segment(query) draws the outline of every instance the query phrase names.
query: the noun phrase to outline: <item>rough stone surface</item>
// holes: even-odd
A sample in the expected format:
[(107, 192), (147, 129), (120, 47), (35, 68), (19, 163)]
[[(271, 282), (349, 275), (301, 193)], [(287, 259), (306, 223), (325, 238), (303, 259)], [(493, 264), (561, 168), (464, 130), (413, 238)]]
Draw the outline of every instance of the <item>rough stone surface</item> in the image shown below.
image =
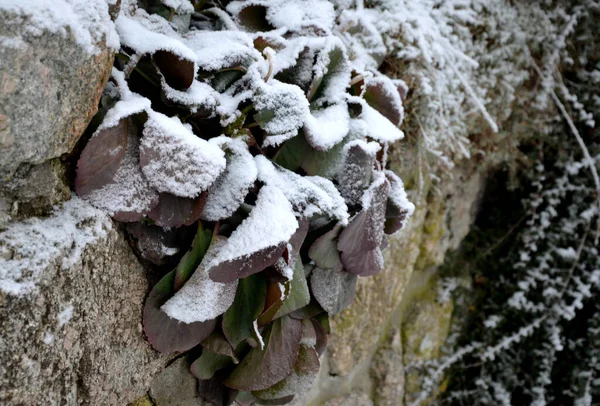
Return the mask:
[(360, 392), (354, 392), (349, 394), (332, 399), (323, 404), (325, 406), (373, 406), (374, 404), (367, 394)]
[(159, 375), (154, 380), (150, 389), (149, 395), (156, 405), (161, 406), (201, 406), (205, 404), (202, 399), (197, 396), (197, 380), (189, 372), (189, 365), (186, 359), (183, 357), (176, 360)]
[(7, 38), (20, 37), (25, 44), (18, 47), (0, 46), (0, 152), (0, 169), (4, 170), (4, 181), (21, 163), (39, 163), (59, 156), (71, 150), (96, 112), (99, 99), (110, 73), (115, 52), (106, 48), (96, 56), (89, 56), (82, 47), (76, 44), (72, 36), (64, 36), (47, 32), (39, 36), (32, 36), (23, 25), (9, 24), (13, 16), (6, 11), (0, 11), (0, 32)]
[(371, 365), (370, 374), (374, 382), (374, 404), (384, 406), (397, 406), (400, 400), (404, 398), (405, 375), (404, 370), (401, 336), (399, 329), (394, 328), (390, 340), (380, 347), (374, 357)]
[(142, 308), (148, 287), (145, 271), (120, 233), (113, 228), (108, 231), (106, 238), (86, 248), (81, 257), (70, 269), (65, 270), (53, 265), (47, 267), (37, 281), (38, 291), (22, 297), (10, 296), (0, 292), (0, 405), (124, 405), (143, 395), (155, 374), (163, 369), (168, 359), (149, 348), (142, 332), (141, 319)]

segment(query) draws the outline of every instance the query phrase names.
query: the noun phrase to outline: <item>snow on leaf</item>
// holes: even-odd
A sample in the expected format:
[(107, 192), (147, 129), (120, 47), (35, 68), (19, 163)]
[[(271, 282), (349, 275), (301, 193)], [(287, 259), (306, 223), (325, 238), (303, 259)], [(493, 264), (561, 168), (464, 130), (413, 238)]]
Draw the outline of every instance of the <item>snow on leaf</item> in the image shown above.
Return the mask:
[(336, 188), (329, 180), (319, 177), (304, 177), (274, 164), (263, 156), (256, 156), (255, 159), (258, 169), (258, 179), (268, 185), (272, 185), (282, 191), (291, 204), (296, 214), (301, 217), (308, 218), (319, 215), (326, 215), (345, 223), (348, 218), (347, 208), (342, 198)]
[(265, 3), (270, 5), (267, 10), (266, 19), (276, 28), (282, 28), (302, 34), (313, 33), (323, 35), (331, 32), (335, 18), (335, 13), (332, 5), (329, 1), (319, 0), (280, 0), (268, 3)]
[(334, 104), (328, 107), (311, 112), (307, 118), (304, 128), (304, 133), (307, 140), (310, 145), (317, 150), (322, 151), (327, 151), (344, 139), (349, 130), (349, 117), (348, 108), (344, 102), (339, 104)]
[(148, 213), (148, 217), (154, 221), (157, 225), (164, 228), (179, 227), (183, 225), (190, 225), (199, 219), (206, 201), (206, 195), (202, 194), (194, 199), (176, 196), (169, 193), (160, 193), (158, 204)]
[(250, 187), (254, 184), (258, 173), (254, 159), (248, 150), (246, 143), (239, 139), (233, 139), (223, 136), (209, 140), (209, 142), (217, 145), (225, 151), (227, 163), (225, 171), (219, 176), (209, 189), (205, 207), (202, 213), (202, 218), (209, 221), (216, 221), (228, 218), (236, 211), (243, 202), (247, 194)]
[(408, 220), (415, 210), (414, 204), (409, 201), (402, 180), (394, 173), (392, 171), (386, 170), (385, 175), (390, 185), (389, 197), (386, 208), (385, 233), (389, 235), (393, 234), (405, 227)]
[(286, 378), (267, 389), (259, 391), (254, 391), (253, 395), (260, 399), (268, 400), (283, 398), (292, 395), (308, 393), (320, 369), (320, 363), (318, 355), (315, 349), (307, 346), (301, 345), (299, 351), (298, 357), (291, 374)]
[(143, 321), (144, 331), (148, 340), (154, 349), (162, 353), (179, 352), (187, 351), (201, 342), (210, 335), (216, 325), (216, 320), (212, 320), (187, 324), (171, 318), (165, 313), (160, 308), (163, 304), (173, 293), (174, 276), (175, 272), (171, 271), (160, 280), (154, 287), (147, 298), (143, 314)]
[(322, 99), (334, 103), (340, 101), (350, 83), (351, 71), (343, 45), (338, 37), (328, 37), (324, 46), (318, 54), (313, 69), (313, 80), (309, 92), (308, 98), (311, 102), (314, 100), (318, 102)]
[(201, 112), (210, 113), (215, 109), (218, 103), (218, 99), (219, 95), (212, 87), (205, 83), (194, 80), (189, 88), (184, 91), (174, 89), (168, 85), (168, 84), (163, 77), (161, 80), (161, 87), (167, 100), (188, 107), (192, 113), (196, 113), (200, 109)]
[(257, 320), (264, 307), (266, 294), (266, 281), (257, 275), (252, 275), (239, 281), (237, 292), (233, 303), (223, 316), (222, 327), (224, 334), (233, 347), (237, 347), (240, 342), (251, 336), (253, 328), (253, 321)]
[(298, 86), (285, 83), (273, 79), (267, 84), (260, 87), (254, 98), (254, 106), (257, 112), (253, 117), (256, 121), (265, 132), (266, 136), (263, 142), (263, 146), (276, 146), (296, 135), (299, 129), (303, 127), (309, 114), (309, 107), (308, 102), (302, 91)]
[(178, 292), (164, 304), (161, 308), (167, 315), (174, 319), (187, 323), (201, 322), (214, 319), (225, 312), (231, 305), (234, 300), (238, 283), (237, 279), (231, 282), (225, 283), (215, 282), (210, 279), (208, 275), (208, 265), (214, 257), (218, 256), (220, 251), (225, 247), (226, 242), (221, 240), (212, 244), (202, 261), (194, 273)]
[[(89, 185), (90, 181), (86, 182), (83, 177), (75, 182), (81, 191), (80, 197), (94, 206), (107, 212), (116, 220), (126, 222), (140, 221), (158, 202), (158, 194), (152, 189), (140, 170), (139, 165), (139, 157), (138, 140), (134, 135), (128, 134), (126, 150), (117, 170), (112, 174), (111, 178), (106, 177), (107, 173), (103, 171), (98, 172), (96, 176), (102, 177), (101, 181), (97, 182), (95, 189), (81, 187), (85, 184)], [(86, 165), (94, 154), (99, 153), (106, 157), (101, 141), (87, 144), (78, 164), (86, 174), (90, 173)], [(133, 124), (129, 123), (125, 126), (128, 128)]]
[(274, 321), (264, 333), (265, 341), (265, 348), (261, 350), (257, 347), (251, 350), (225, 381), (225, 385), (233, 389), (254, 391), (266, 389), (290, 375), (298, 357), (302, 332), (302, 322), (287, 316), (285, 316)]
[(362, 210), (350, 220), (349, 225), (341, 232), (338, 242), (338, 249), (342, 252), (341, 259), (345, 270), (353, 274), (363, 276), (376, 274), (382, 269), (383, 259), (380, 248), (384, 234), (385, 209), (390, 186), (382, 172), (376, 172), (375, 180), (362, 197)]
[(366, 103), (364, 103), (362, 107), (362, 112), (359, 117), (366, 122), (368, 129), (368, 135), (375, 140), (388, 143), (392, 143), (404, 138), (404, 133), (381, 113)]
[(157, 191), (171, 193), (177, 196), (195, 198), (212, 184), (225, 168), (226, 163), (223, 151), (215, 145), (197, 137), (175, 117), (170, 118), (160, 113), (150, 112), (149, 116), (144, 128), (140, 149), (140, 162), (143, 173)]
[(403, 120), (404, 112), (401, 98), (397, 86), (391, 79), (384, 75), (378, 75), (378, 76), (366, 78), (364, 86), (365, 86), (364, 98), (368, 104), (377, 110), (395, 126), (400, 125)]
[(380, 150), (380, 144), (373, 142), (368, 143), (361, 140), (355, 140), (348, 143), (344, 146), (344, 161), (337, 176), (338, 183), (340, 192), (348, 204), (353, 205), (357, 204), (365, 191), (371, 182), (374, 164), (377, 152)]
[(128, 16), (124, 13), (120, 14), (115, 23), (121, 42), (121, 44), (134, 50), (138, 55), (153, 54), (158, 51), (167, 51), (187, 61), (195, 61), (196, 57), (193, 51), (180, 40), (178, 39), (179, 35), (175, 33), (166, 20), (147, 15), (143, 10), (139, 9), (134, 16)]
[(321, 306), (328, 314), (333, 315), (337, 314), (348, 307), (354, 299), (357, 276), (340, 270), (326, 269), (321, 269), (317, 267), (313, 269), (310, 277), (311, 289), (312, 293)]
[[(127, 95), (127, 97), (120, 100), (115, 104), (113, 108), (108, 111), (97, 131), (113, 127), (118, 125), (122, 119), (133, 116), (136, 114), (150, 110), (151, 104), (150, 100), (137, 94), (130, 92), (128, 88), (122, 88), (120, 83), (119, 90)], [(122, 75), (122, 73), (113, 68), (113, 75)], [(124, 82), (122, 86), (127, 86)]]
[(265, 185), (260, 189), (255, 206), (248, 217), (233, 232), (225, 245), (208, 265), (210, 276), (214, 281), (227, 282), (256, 273), (275, 263), (287, 245), (289, 240), (297, 229), (298, 225), (290, 203), (281, 190), (273, 186)]
[(184, 40), (186, 45), (195, 53), (195, 60), (199, 68), (201, 73), (214, 72), (226, 69), (240, 66), (247, 67), (253, 62), (262, 59), (260, 53), (254, 49), (252, 38), (246, 33), (239, 31), (192, 31), (186, 35)]

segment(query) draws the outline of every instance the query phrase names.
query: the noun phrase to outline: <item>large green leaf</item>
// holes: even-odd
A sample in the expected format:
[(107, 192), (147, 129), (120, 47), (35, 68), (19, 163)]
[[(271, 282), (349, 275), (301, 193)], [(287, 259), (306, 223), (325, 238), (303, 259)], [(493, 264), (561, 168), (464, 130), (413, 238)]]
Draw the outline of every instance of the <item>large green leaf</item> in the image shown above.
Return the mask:
[(285, 316), (274, 321), (266, 330), (264, 336), (264, 348), (256, 347), (244, 358), (225, 381), (225, 385), (231, 388), (241, 390), (257, 391), (266, 389), (290, 375), (298, 357), (302, 332), (302, 321)]
[(231, 357), (214, 352), (206, 348), (204, 348), (200, 357), (191, 364), (190, 371), (198, 380), (207, 380), (212, 378), (217, 371), (233, 364)]
[(302, 262), (300, 256), (298, 255), (295, 262), (293, 277), (289, 294), (283, 303), (282, 307), (275, 313), (275, 318), (281, 317), (305, 306), (310, 302), (310, 293), (308, 287)]
[(223, 316), (222, 326), (224, 335), (233, 347), (237, 347), (240, 342), (251, 336), (253, 329), (253, 323), (259, 316), (264, 307), (266, 294), (266, 282), (260, 275), (252, 275), (248, 277), (240, 280), (234, 301), (231, 307), (227, 310)]
[(203, 229), (203, 225), (200, 221), (198, 224), (198, 230), (190, 249), (181, 259), (175, 270), (174, 283), (174, 290), (178, 291), (194, 272), (202, 260), (207, 251), (212, 239), (212, 231)]

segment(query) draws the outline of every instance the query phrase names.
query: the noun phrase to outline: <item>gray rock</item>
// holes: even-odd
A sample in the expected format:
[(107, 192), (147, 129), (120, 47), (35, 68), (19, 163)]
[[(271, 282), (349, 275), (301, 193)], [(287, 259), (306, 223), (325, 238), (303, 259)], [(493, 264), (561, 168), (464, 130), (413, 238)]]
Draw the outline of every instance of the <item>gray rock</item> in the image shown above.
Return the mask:
[(401, 337), (399, 329), (394, 329), (390, 342), (380, 348), (375, 355), (371, 365), (370, 374), (374, 381), (374, 397), (375, 403), (379, 406), (394, 406), (401, 405), (404, 397), (405, 376), (402, 351)]
[(326, 402), (323, 406), (373, 406), (374, 404), (367, 394), (363, 392), (353, 392), (343, 396), (337, 397)]
[[(100, 52), (94, 56), (78, 43), (74, 36), (42, 31), (43, 35), (30, 30), (32, 23), (27, 18), (4, 10), (0, 10), (0, 34), (9, 41), (0, 42), (0, 173), (2, 181), (8, 181), (16, 168), (23, 163), (38, 164), (61, 155), (71, 150), (96, 112), (99, 98), (109, 76), (115, 53), (99, 42)], [(98, 18), (108, 18), (108, 8), (105, 15)]]
[[(53, 251), (33, 235), (34, 227), (43, 227), (44, 219), (13, 225), (0, 236), (0, 269), (18, 278), (15, 283), (30, 283), (34, 287), (21, 294), (10, 293), (0, 277), (0, 405), (124, 405), (145, 394), (153, 377), (164, 368), (169, 359), (149, 348), (142, 331), (141, 317), (144, 300), (149, 288), (145, 272), (124, 239), (106, 216), (82, 216), (66, 226), (82, 230), (86, 227), (97, 233), (98, 239), (86, 246), (77, 240), (77, 236), (63, 244), (56, 243), (57, 250)], [(31, 226), (22, 241), (12, 241), (6, 236), (15, 226)], [(30, 264), (19, 275), (14, 265)], [(83, 207), (74, 207), (78, 214), (86, 211)], [(37, 258), (35, 262), (28, 262), (28, 256)], [(62, 214), (64, 221), (71, 221), (69, 217)], [(78, 249), (83, 247), (81, 255), (77, 255)]]
[(156, 378), (152, 383), (149, 394), (155, 405), (160, 406), (201, 406), (205, 404), (202, 399), (197, 396), (197, 380), (189, 371), (189, 364), (183, 356), (175, 361), (159, 375)]

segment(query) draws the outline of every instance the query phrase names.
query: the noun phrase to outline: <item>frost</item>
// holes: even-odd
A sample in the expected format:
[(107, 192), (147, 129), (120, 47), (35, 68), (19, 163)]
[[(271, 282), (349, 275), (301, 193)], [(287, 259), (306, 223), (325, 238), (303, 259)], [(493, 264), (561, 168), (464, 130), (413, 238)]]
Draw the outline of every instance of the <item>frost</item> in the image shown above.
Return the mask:
[(293, 213), (292, 208), (282, 191), (272, 185), (266, 185), (261, 188), (254, 208), (247, 217), (231, 235), (226, 244), (211, 260), (208, 266), (212, 267), (224, 262), (246, 257), (266, 248), (277, 246), (283, 243), (287, 243), (298, 227), (298, 223)]
[(40, 37), (47, 33), (55, 33), (65, 37), (72, 37), (75, 41), (89, 56), (101, 54), (105, 47), (115, 50), (119, 48), (119, 39), (108, 12), (108, 3), (104, 0), (56, 0), (51, 2), (44, 0), (3, 0), (0, 4), (0, 11), (5, 11), (12, 14), (8, 19), (3, 18), (3, 24), (9, 26), (14, 25), (22, 28), (26, 34)]
[(208, 267), (212, 259), (218, 256), (219, 252), (223, 247), (225, 243), (215, 243), (211, 248), (200, 265), (191, 277), (179, 291), (160, 308), (170, 317), (188, 324), (195, 322), (201, 322), (214, 319), (225, 312), (229, 308), (233, 302), (238, 284), (238, 280), (227, 283), (213, 282), (208, 275)]
[(140, 147), (140, 162), (143, 173), (156, 190), (184, 197), (196, 197), (210, 186), (224, 170), (226, 163), (223, 151), (216, 146), (195, 136), (178, 118), (170, 117), (151, 111), (143, 131), (143, 136)]
[(392, 143), (404, 138), (404, 133), (379, 112), (369, 105), (363, 102), (362, 111), (362, 114), (358, 117), (366, 122), (368, 129), (368, 133), (371, 138), (386, 143)]
[(58, 329), (62, 327), (70, 321), (73, 315), (73, 311), (74, 309), (72, 305), (67, 305), (57, 316)]
[(218, 105), (219, 94), (210, 86), (204, 83), (194, 80), (192, 84), (187, 90), (183, 91), (171, 88), (162, 77), (161, 79), (161, 85), (167, 99), (185, 106), (189, 108), (192, 113), (196, 113), (199, 108), (209, 111), (212, 111)]
[(162, 3), (168, 7), (173, 9), (177, 11), (179, 13), (191, 13), (195, 10), (190, 0), (161, 0)]
[(303, 127), (309, 113), (309, 106), (305, 96), (301, 89), (297, 86), (280, 82), (276, 80), (271, 80), (269, 84), (262, 86), (254, 99), (255, 107), (258, 113), (254, 117), (260, 125), (267, 135), (263, 143), (264, 146), (276, 146), (296, 135), (299, 129)]
[(324, 178), (316, 176), (312, 177), (298, 175), (286, 169), (276, 166), (263, 156), (256, 156), (255, 159), (258, 169), (258, 179), (266, 184), (278, 188), (286, 197), (292, 205), (297, 215), (301, 217), (308, 218), (319, 215), (326, 215), (337, 219), (344, 224), (347, 222), (349, 216), (346, 204), (333, 184), (328, 180)]
[(223, 136), (212, 139), (208, 142), (215, 144), (226, 151), (226, 157), (227, 163), (225, 171), (221, 174), (209, 189), (204, 209), (202, 213), (202, 218), (211, 221), (216, 221), (227, 218), (233, 214), (243, 202), (247, 194), (250, 187), (254, 184), (258, 173), (254, 159), (248, 151), (246, 144), (239, 139), (231, 139)]
[(348, 133), (349, 129), (349, 122), (350, 118), (346, 104), (335, 104), (320, 110), (315, 111), (308, 115), (304, 129), (305, 134), (308, 142), (312, 147), (320, 151), (327, 151), (343, 140)]
[(212, 72), (239, 66), (248, 66), (253, 62), (262, 58), (258, 52), (254, 48), (252, 39), (246, 33), (239, 31), (195, 31), (186, 35), (184, 39), (186, 45), (193, 51), (195, 55), (193, 59), (198, 65), (201, 71)]
[(10, 223), (5, 231), (0, 232), (0, 291), (9, 295), (22, 296), (35, 291), (37, 282), (43, 277), (44, 272), (56, 265), (66, 271), (78, 262), (86, 246), (106, 238), (108, 230), (112, 229), (112, 224), (108, 216), (101, 211), (94, 208), (77, 197), (74, 197), (56, 209), (47, 219), (32, 218), (19, 222)]

